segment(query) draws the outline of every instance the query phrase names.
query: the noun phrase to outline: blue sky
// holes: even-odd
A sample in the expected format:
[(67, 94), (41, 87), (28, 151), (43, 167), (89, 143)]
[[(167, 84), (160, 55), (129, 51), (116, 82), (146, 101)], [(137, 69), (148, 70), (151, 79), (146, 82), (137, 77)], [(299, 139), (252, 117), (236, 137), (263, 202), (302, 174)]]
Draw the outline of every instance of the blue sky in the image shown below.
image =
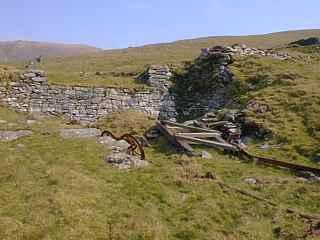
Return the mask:
[(256, 34), (297, 29), (320, 28), (320, 18), (319, 14), (320, 0), (183, 0), (55, 0), (2, 0), (0, 6), (0, 41), (15, 40), (26, 40), (71, 43), (83, 43), (107, 49), (133, 46), (207, 36), (228, 35), (239, 35)]

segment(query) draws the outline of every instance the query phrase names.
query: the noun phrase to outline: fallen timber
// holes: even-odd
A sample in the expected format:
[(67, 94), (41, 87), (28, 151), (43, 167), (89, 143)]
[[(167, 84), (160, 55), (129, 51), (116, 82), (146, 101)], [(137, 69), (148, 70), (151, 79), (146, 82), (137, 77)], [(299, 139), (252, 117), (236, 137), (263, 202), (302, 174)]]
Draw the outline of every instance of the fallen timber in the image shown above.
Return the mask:
[(184, 140), (186, 140), (190, 143), (191, 142), (200, 143), (204, 145), (213, 147), (220, 148), (233, 151), (237, 151), (237, 147), (230, 144), (218, 142), (216, 141), (203, 140), (198, 138), (185, 136), (181, 135), (176, 135), (176, 138)]
[(216, 133), (221, 134), (220, 132), (215, 130), (204, 128), (194, 127), (185, 125), (170, 121), (161, 121), (162, 124), (174, 126), (179, 127), (183, 129), (187, 129), (193, 131), (203, 132)]
[[(276, 208), (280, 208), (280, 205), (274, 202), (256, 194), (252, 192), (238, 188), (231, 186), (221, 181), (217, 181), (217, 183), (222, 189), (226, 188), (243, 195), (254, 199), (258, 201), (263, 202), (271, 206)], [(299, 210), (286, 207), (285, 206), (284, 210), (289, 213), (298, 214), (300, 217), (311, 220), (320, 220), (320, 215), (316, 214), (305, 213), (300, 211)]]
[(269, 158), (254, 156), (250, 154), (244, 150), (239, 148), (240, 157), (241, 155), (245, 157), (255, 161), (259, 164), (262, 164), (268, 166), (275, 166), (285, 168), (296, 171), (300, 171), (309, 172), (313, 173), (319, 176), (320, 176), (320, 169), (312, 167), (301, 165), (285, 162), (270, 158)]
[[(200, 154), (196, 153), (190, 145), (199, 145), (199, 144), (207, 146), (225, 150), (229, 153), (237, 156), (242, 159), (247, 159), (266, 166), (285, 168), (286, 169), (297, 172), (310, 172), (319, 176), (320, 176), (320, 169), (312, 167), (280, 161), (275, 159), (270, 158), (260, 157), (252, 155), (234, 143), (230, 143), (224, 140), (221, 136), (221, 132), (213, 130), (206, 128), (195, 127), (189, 126), (182, 124), (169, 121), (158, 121), (157, 125), (159, 129), (169, 141), (172, 144), (178, 148), (178, 150), (182, 151), (189, 155), (194, 156), (199, 156)], [(208, 138), (214, 138), (216, 141), (208, 140)], [(174, 126), (174, 129), (170, 129), (170, 126)]]
[(158, 121), (157, 122), (157, 126), (160, 131), (168, 140), (172, 145), (176, 146), (179, 151), (183, 151), (184, 152), (188, 155), (194, 156), (198, 156), (200, 154), (196, 154), (192, 148), (189, 144), (176, 138), (171, 130), (165, 126), (162, 122)]
[(208, 138), (215, 137), (219, 137), (222, 135), (218, 133), (177, 133), (176, 136), (184, 136), (195, 137)]

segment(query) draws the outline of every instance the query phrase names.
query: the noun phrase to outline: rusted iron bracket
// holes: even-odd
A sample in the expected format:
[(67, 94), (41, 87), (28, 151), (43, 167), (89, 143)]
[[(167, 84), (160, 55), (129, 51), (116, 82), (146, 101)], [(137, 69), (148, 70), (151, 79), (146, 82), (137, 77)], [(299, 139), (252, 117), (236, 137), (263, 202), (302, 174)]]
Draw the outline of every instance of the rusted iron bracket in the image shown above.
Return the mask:
[(270, 158), (269, 158), (254, 156), (244, 150), (240, 148), (239, 149), (239, 156), (241, 157), (245, 157), (251, 160), (255, 160), (257, 163), (269, 166), (275, 166), (289, 169), (290, 170), (297, 171), (301, 171), (310, 172), (320, 176), (320, 169), (312, 167), (301, 165), (285, 162)]
[(145, 153), (143, 148), (139, 141), (132, 135), (130, 134), (125, 134), (120, 137), (116, 137), (113, 133), (107, 130), (106, 130), (102, 132), (101, 137), (105, 136), (109, 136), (118, 141), (122, 140), (126, 141), (129, 145), (128, 149), (128, 153), (135, 156), (139, 156), (141, 160), (145, 160)]

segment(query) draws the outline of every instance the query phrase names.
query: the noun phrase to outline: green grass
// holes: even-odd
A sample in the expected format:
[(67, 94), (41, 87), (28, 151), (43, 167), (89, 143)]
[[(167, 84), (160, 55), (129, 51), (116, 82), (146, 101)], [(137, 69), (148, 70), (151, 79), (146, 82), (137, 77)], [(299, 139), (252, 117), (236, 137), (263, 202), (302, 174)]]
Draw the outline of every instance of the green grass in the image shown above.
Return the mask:
[[(296, 240), (308, 226), (295, 215), (285, 213), (282, 208), (276, 209), (265, 204), (232, 191), (221, 188), (215, 181), (205, 180), (196, 180), (194, 176), (213, 170), (220, 180), (235, 187), (251, 191), (270, 200), (277, 202), (282, 207), (293, 207), (302, 211), (315, 213), (319, 212), (319, 185), (300, 182), (287, 171), (261, 167), (240, 162), (214, 150), (209, 150), (214, 158), (210, 160), (187, 157), (179, 154), (163, 139), (153, 143), (151, 148), (146, 149), (147, 158), (151, 161), (150, 165), (143, 169), (128, 171), (121, 171), (106, 164), (103, 159), (109, 152), (105, 147), (99, 144), (93, 139), (61, 139), (58, 134), (59, 128), (72, 127), (62, 119), (43, 118), (17, 113), (4, 109), (0, 109), (0, 119), (9, 121), (12, 131), (14, 122), (19, 130), (28, 119), (38, 119), (36, 123), (24, 127), (33, 131), (33, 135), (8, 143), (0, 143), (0, 239), (7, 239), (277, 239), (276, 230), (280, 228), (283, 235)], [(248, 177), (255, 177), (263, 183), (260, 187), (247, 185), (242, 181)], [(115, 125), (117, 118), (113, 117)], [(132, 122), (133, 127), (138, 123)]]
[[(214, 157), (209, 160), (184, 156), (177, 152), (162, 138), (146, 149), (146, 156), (151, 163), (147, 168), (128, 171), (121, 171), (105, 163), (104, 158), (110, 151), (93, 139), (61, 139), (58, 133), (61, 128), (80, 127), (60, 118), (45, 118), (0, 108), (0, 119), (8, 122), (0, 125), (0, 130), (33, 130), (33, 135), (8, 143), (0, 142), (0, 239), (160, 239), (267, 239), (300, 239), (309, 225), (296, 215), (286, 213), (285, 208), (290, 207), (303, 212), (320, 214), (320, 199), (319, 183), (305, 183), (287, 171), (243, 163), (216, 150), (206, 149)], [(251, 118), (267, 126), (274, 134), (271, 144), (287, 142), (282, 148), (264, 152), (259, 149), (261, 142), (255, 142), (250, 147), (251, 152), (292, 162), (316, 166), (310, 159), (319, 150), (320, 56), (312, 50), (312, 57), (299, 60), (281, 61), (269, 58), (240, 58), (231, 67), (245, 88), (237, 96), (244, 105), (250, 98), (269, 106), (270, 110), (263, 114), (251, 113)], [(173, 63), (191, 59), (198, 54), (200, 47), (196, 44), (187, 51), (192, 43), (187, 41), (173, 52), (169, 45), (114, 51), (86, 58), (72, 58), (47, 60), (42, 67), (48, 71), (50, 83), (109, 86), (111, 82), (109, 76), (114, 76), (118, 73), (140, 73), (148, 63)], [(113, 131), (117, 134), (133, 131), (140, 134), (154, 124), (153, 120), (142, 115), (130, 112), (113, 115), (99, 121), (96, 126)], [(279, 204), (281, 208), (275, 208), (231, 190), (221, 188), (216, 181), (194, 179), (195, 175), (201, 175), (213, 170), (221, 181), (234, 187), (249, 191)], [(114, 77), (116, 85), (136, 87), (133, 78)], [(255, 177), (262, 184), (252, 186), (243, 182), (248, 177)], [(310, 51), (301, 49), (287, 49), (293, 53), (300, 51), (309, 56)], [(105, 78), (94, 76), (95, 71), (107, 72)], [(256, 85), (254, 90), (245, 89), (248, 83)], [(38, 123), (28, 124), (28, 119), (36, 119)], [(86, 72), (88, 77), (80, 77), (80, 72)], [(5, 81), (9, 78), (5, 69)]]
[[(320, 30), (304, 30), (302, 31), (293, 31), (269, 34), (261, 35), (255, 35), (238, 37), (234, 36), (229, 37), (227, 36), (202, 38), (196, 39), (178, 41), (170, 43), (148, 45), (141, 47), (135, 47), (124, 49), (108, 50), (103, 52), (80, 56), (53, 58), (44, 59), (44, 63), (40, 67), (48, 72), (49, 76), (49, 82), (57, 84), (70, 85), (99, 86), (111, 86), (131, 88), (140, 88), (144, 86), (140, 84), (132, 77), (113, 77), (120, 73), (137, 75), (143, 71), (147, 65), (154, 64), (179, 64), (184, 61), (189, 61), (200, 55), (201, 48), (210, 47), (217, 45), (230, 45), (238, 43), (244, 43), (251, 47), (264, 48), (262, 49), (280, 47), (299, 39), (320, 36)], [(105, 77), (98, 77), (94, 75), (98, 70), (106, 73)], [(18, 64), (19, 68), (23, 68), (25, 63)], [(81, 76), (80, 72), (85, 72), (87, 76)]]
[(242, 96), (243, 103), (253, 99), (262, 104), (267, 105), (269, 110), (263, 114), (259, 114), (252, 112), (251, 117), (256, 121), (271, 129), (274, 133), (275, 137), (272, 142), (276, 144), (280, 142), (288, 142), (283, 149), (279, 151), (271, 151), (270, 154), (275, 154), (282, 152), (281, 157), (286, 160), (304, 163), (313, 164), (310, 160), (319, 150), (320, 128), (318, 121), (320, 117), (320, 56), (314, 54), (313, 58), (309, 59), (282, 61), (269, 58), (251, 58), (253, 57), (239, 59), (231, 67), (239, 80), (245, 85), (250, 84), (254, 84), (255, 90), (247, 90)]

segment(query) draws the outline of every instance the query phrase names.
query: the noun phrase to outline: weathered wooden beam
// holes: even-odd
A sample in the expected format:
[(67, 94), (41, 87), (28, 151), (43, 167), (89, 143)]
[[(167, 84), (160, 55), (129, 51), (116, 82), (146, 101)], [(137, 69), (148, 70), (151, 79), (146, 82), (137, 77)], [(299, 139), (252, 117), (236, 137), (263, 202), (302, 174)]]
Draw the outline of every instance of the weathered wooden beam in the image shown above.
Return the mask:
[(177, 141), (183, 148), (183, 149), (187, 151), (187, 153), (190, 153), (195, 156), (196, 154), (193, 149), (189, 144), (189, 143), (185, 141), (177, 140)]
[(219, 142), (207, 140), (192, 137), (182, 136), (176, 136), (177, 139), (180, 139), (188, 141), (191, 145), (192, 142), (198, 143), (202, 143), (204, 145), (212, 147), (220, 148), (228, 150), (237, 151), (238, 151), (237, 147), (233, 146), (234, 145)]
[(256, 162), (262, 164), (266, 165), (270, 165), (282, 167), (287, 168), (298, 171), (302, 171), (311, 172), (319, 176), (320, 176), (320, 169), (312, 167), (301, 165), (284, 162), (278, 160), (254, 156), (254, 158), (258, 161)]
[(169, 129), (171, 129), (180, 130), (184, 128), (173, 126), (165, 126)]
[(220, 136), (215, 138), (217, 139), (216, 140), (219, 142), (228, 144), (229, 143)]
[(173, 126), (180, 127), (186, 129), (193, 130), (191, 131), (203, 132), (216, 133), (220, 133), (219, 131), (203, 128), (194, 127), (190, 126), (188, 126), (174, 122), (169, 121), (165, 120), (161, 122), (164, 124), (165, 124)]
[(220, 121), (216, 118), (202, 118), (201, 121), (207, 123), (217, 122)]
[(296, 171), (302, 171), (311, 172), (319, 176), (320, 176), (320, 169), (318, 168), (311, 167), (302, 165), (285, 162), (274, 159), (262, 157), (260, 157), (252, 155), (244, 150), (245, 149), (240, 149), (240, 155), (247, 158), (247, 159), (254, 160), (259, 164), (267, 165), (269, 166), (276, 167), (280, 167), (285, 168)]
[(208, 133), (204, 132), (200, 133), (193, 132), (191, 133), (177, 133), (174, 135), (179, 136), (195, 137), (200, 138), (214, 138), (219, 137), (222, 135), (219, 133)]
[(193, 150), (191, 146), (186, 142), (182, 140), (178, 140), (174, 135), (165, 125), (158, 121), (156, 123), (158, 128), (162, 133), (168, 140), (172, 145), (176, 146), (178, 150), (183, 151), (190, 155), (194, 156), (198, 156), (197, 155)]
[(220, 121), (218, 122), (208, 123), (206, 124), (210, 127), (217, 127), (222, 126), (230, 122), (226, 121)]
[[(197, 143), (193, 141), (189, 141), (185, 140), (183, 141), (187, 143), (190, 145), (204, 145), (201, 143)], [(181, 140), (180, 139), (180, 141), (181, 141)]]

